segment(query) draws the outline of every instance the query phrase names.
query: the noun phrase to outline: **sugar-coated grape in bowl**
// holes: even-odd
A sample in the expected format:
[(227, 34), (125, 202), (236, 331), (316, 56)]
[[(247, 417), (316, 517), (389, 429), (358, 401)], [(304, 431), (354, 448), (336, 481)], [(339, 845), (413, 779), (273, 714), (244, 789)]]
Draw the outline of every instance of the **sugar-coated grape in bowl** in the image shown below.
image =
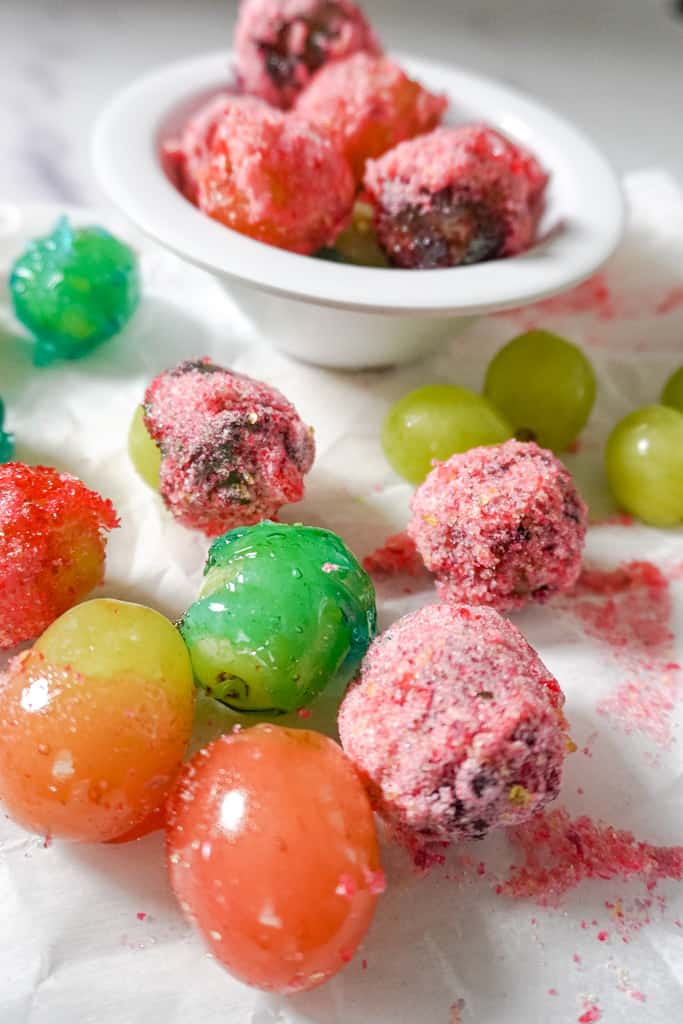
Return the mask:
[[(354, 368), (404, 363), (423, 355), (478, 314), (513, 308), (569, 289), (596, 271), (614, 250), (622, 233), (623, 205), (618, 181), (597, 147), (578, 130), (536, 102), (501, 84), (465, 70), (399, 54), (384, 58), (380, 31), (352, 3), (243, 2), (232, 62), (224, 50), (158, 69), (125, 88), (101, 113), (94, 133), (93, 154), (98, 178), (114, 203), (142, 230), (173, 251), (220, 278), (262, 338), (298, 358), (321, 365)], [(348, 245), (359, 222), (353, 199), (372, 212), (359, 220), (379, 246)], [(371, 265), (353, 265), (362, 251), (372, 252)], [(259, 25), (245, 37), (245, 23)], [(314, 258), (321, 249), (332, 259)]]

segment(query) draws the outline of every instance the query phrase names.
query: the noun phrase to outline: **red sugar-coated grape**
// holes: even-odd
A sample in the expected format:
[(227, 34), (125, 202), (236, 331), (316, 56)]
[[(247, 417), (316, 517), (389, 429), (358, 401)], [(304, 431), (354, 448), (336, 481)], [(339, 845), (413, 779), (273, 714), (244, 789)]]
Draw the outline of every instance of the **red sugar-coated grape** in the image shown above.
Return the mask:
[(215, 365), (208, 358), (184, 362), (158, 375), (147, 388), (144, 404), (146, 428), (161, 450), (160, 489), (164, 502), (178, 521), (215, 537), (236, 526), (254, 524), (277, 515), (283, 504), (300, 501), (304, 493), (304, 477), (313, 463), (315, 447), (311, 429), (304, 424), (293, 405), (276, 389), (260, 381)]
[(260, 105), (232, 107), (224, 116), (214, 138), (209, 162), (198, 175), (198, 204), (201, 210), (227, 227), (264, 243), (308, 256), (331, 243), (350, 220), (355, 190), (350, 166), (328, 137), (319, 133), (302, 118)]
[(192, 729), (194, 690), (189, 655), (177, 631), (165, 617), (147, 607), (101, 598), (74, 607), (52, 624), (31, 649), (14, 658), (0, 679), (0, 798), (11, 817), (24, 827), (40, 834), (87, 842), (131, 839), (153, 829), (181, 764)]
[(235, 35), (235, 55), (237, 76), (244, 92), (256, 95), (277, 107), (288, 108), (318, 69), (331, 62), (340, 60), (360, 51), (376, 54), (381, 53), (381, 46), (360, 8), (350, 0), (242, 0)]
[(388, 58), (359, 53), (342, 61), (330, 64), (317, 74), (309, 87), (300, 95), (296, 108), (297, 113), (309, 120), (316, 128), (329, 134), (351, 165), (357, 181), (362, 179), (367, 159), (378, 157), (399, 143), (436, 127), (448, 104), (446, 97), (432, 93), (407, 76), (399, 66)]
[(376, 220), (378, 238), (390, 261), (399, 267), (425, 269), (469, 264), (521, 252), (531, 244), (541, 210), (547, 175), (532, 153), (486, 125), (476, 124), (449, 128), (445, 127), (402, 143), (367, 165), (364, 184), (377, 209)]
[(377, 897), (384, 887), (372, 810), (356, 771), (336, 743), (318, 733), (261, 725), (221, 738), (199, 752), (185, 768), (168, 803), (167, 857), (171, 883), (181, 906), (198, 927), (211, 950), (230, 972), (251, 986), (286, 993), (313, 988), (334, 975), (348, 962), (370, 925)]
[(0, 465), (0, 649), (7, 649), (37, 636), (62, 613), (83, 598), (103, 579), (106, 533), (118, 525), (119, 521), (111, 502), (88, 488), (78, 479), (48, 467), (8, 463)]

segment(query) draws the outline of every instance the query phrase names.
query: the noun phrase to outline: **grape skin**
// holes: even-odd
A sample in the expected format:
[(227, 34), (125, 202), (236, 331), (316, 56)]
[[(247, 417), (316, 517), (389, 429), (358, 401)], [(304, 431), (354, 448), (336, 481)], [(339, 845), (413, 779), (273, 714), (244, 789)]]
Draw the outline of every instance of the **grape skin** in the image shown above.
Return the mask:
[(677, 525), (683, 521), (683, 414), (674, 409), (660, 405), (651, 405), (632, 412), (617, 424), (608, 438), (605, 453), (605, 465), (610, 487), (617, 502), (628, 512), (650, 525), (659, 526)]
[(683, 412), (683, 366), (681, 366), (669, 377), (662, 392), (661, 401), (663, 405), (671, 407)]
[(432, 460), (443, 461), (456, 453), (480, 446), (501, 443), (512, 436), (512, 429), (505, 419), (485, 398), (465, 388), (452, 385), (430, 385), (410, 392), (393, 405), (385, 419), (382, 434), (382, 444), (388, 460), (397, 473), (412, 483), (419, 484), (431, 470)]
[(158, 493), (160, 484), (161, 451), (149, 433), (144, 422), (144, 406), (137, 406), (129, 429), (128, 442), (129, 455), (135, 469), (143, 481), (150, 487)]

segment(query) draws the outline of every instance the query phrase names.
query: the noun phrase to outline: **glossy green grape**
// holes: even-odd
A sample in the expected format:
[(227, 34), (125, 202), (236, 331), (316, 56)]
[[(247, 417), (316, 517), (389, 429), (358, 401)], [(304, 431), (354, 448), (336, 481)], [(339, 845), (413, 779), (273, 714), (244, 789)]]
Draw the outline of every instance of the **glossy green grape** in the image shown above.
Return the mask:
[(128, 437), (128, 448), (131, 461), (139, 476), (155, 491), (159, 492), (160, 482), (161, 451), (147, 430), (144, 421), (144, 410), (142, 406), (138, 406), (131, 422)]
[(432, 460), (445, 460), (455, 453), (465, 451), (477, 446), (501, 443), (512, 437), (512, 429), (503, 416), (483, 397), (465, 388), (449, 385), (433, 385), (420, 388), (405, 395), (392, 406), (384, 422), (382, 433), (382, 443), (386, 457), (396, 472), (412, 483), (421, 483), (431, 469)]
[(562, 452), (568, 448), (586, 424), (595, 401), (596, 379), (591, 363), (576, 345), (551, 332), (535, 330), (516, 337), (504, 346), (491, 361), (486, 376), (484, 393), (494, 405), (510, 422), (518, 438), (522, 440), (534, 440), (543, 447)]
[(376, 617), (374, 588), (366, 573), (339, 537), (327, 530), (308, 526), (265, 523), (229, 531), (212, 544), (205, 569), (205, 580), (198, 599), (187, 611), (178, 625), (190, 652), (196, 682), (218, 700), (237, 710), (286, 712), (306, 706), (333, 678), (351, 678), (375, 633)]
[(659, 405), (651, 405), (631, 413), (618, 423), (608, 438), (605, 454), (606, 470), (611, 489), (617, 502), (628, 512), (647, 523), (658, 526), (676, 525), (683, 522), (683, 414), (674, 409)]
[(14, 456), (14, 440), (13, 435), (4, 430), (5, 412), (4, 403), (0, 397), (0, 463), (8, 462), (12, 460)]
[(73, 228), (63, 216), (49, 236), (34, 239), (12, 267), (9, 284), (16, 316), (35, 337), (34, 358), (35, 365), (43, 365), (56, 358), (77, 359), (89, 353), (94, 347), (115, 335), (131, 317), (139, 302), (140, 283), (136, 256), (128, 246), (100, 227)]
[(664, 387), (661, 398), (661, 403), (683, 412), (683, 365), (668, 378)]

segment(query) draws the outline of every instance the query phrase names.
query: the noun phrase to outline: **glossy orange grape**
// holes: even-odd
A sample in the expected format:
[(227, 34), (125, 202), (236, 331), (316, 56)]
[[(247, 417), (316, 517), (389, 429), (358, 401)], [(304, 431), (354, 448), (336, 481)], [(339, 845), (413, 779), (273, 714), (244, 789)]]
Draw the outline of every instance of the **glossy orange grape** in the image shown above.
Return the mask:
[(331, 977), (349, 961), (372, 921), (377, 895), (384, 887), (374, 821), (369, 801), (355, 770), (338, 745), (321, 734), (265, 724), (222, 737), (198, 753), (185, 768), (168, 803), (167, 857), (172, 886), (184, 910), (199, 928), (213, 953), (231, 973), (252, 986), (285, 993), (313, 988)]
[(194, 692), (189, 655), (173, 624), (151, 608), (102, 598), (74, 607), (51, 625), (30, 650), (13, 659), (0, 682), (0, 797), (11, 817), (26, 828), (39, 833), (81, 841), (107, 841), (152, 827), (180, 768), (192, 727)]

